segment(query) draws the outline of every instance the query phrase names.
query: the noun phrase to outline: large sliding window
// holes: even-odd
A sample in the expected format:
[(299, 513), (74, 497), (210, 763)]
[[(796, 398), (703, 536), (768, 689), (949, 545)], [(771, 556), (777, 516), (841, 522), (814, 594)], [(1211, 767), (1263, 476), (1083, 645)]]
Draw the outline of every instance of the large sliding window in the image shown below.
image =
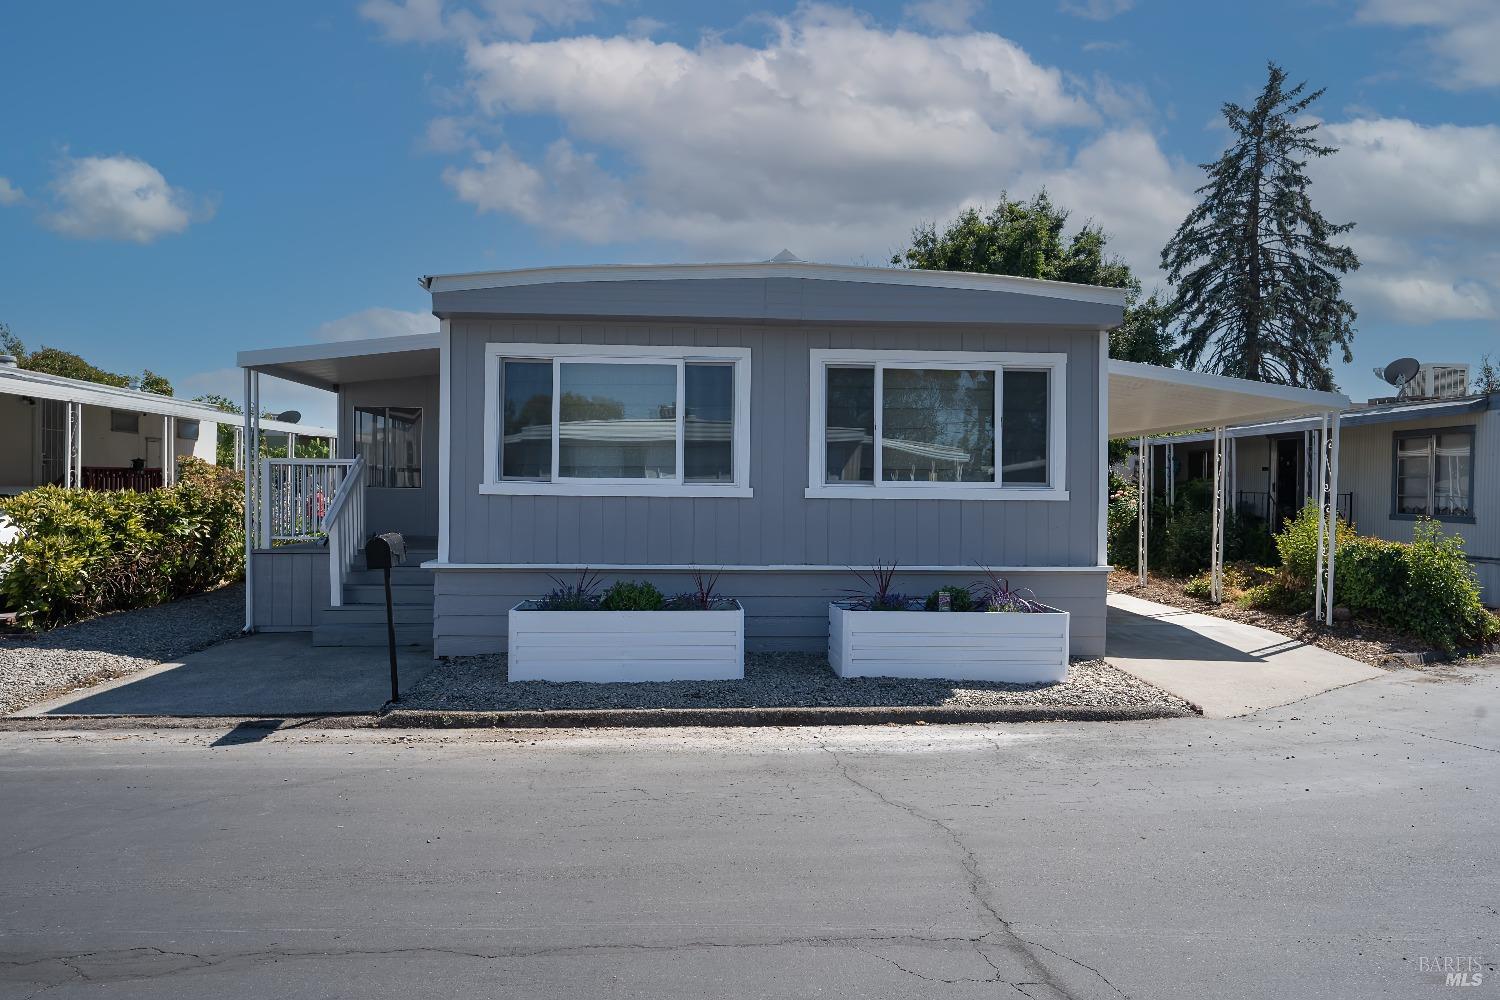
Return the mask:
[(1473, 427), (1397, 433), (1394, 438), (1393, 485), (1394, 517), (1427, 517), (1465, 521), (1473, 520)]
[(809, 497), (1065, 498), (1062, 470), (1064, 355), (980, 354), (813, 350), (810, 377), (812, 390)]
[(421, 466), (422, 446), (422, 409), (417, 407), (356, 407), (354, 411), (355, 455), (365, 459), (367, 467), (366, 482), (368, 486), (380, 488), (420, 488), (422, 484)]
[(749, 496), (749, 352), (744, 349), (686, 349), (604, 346), (495, 344), (488, 349), (486, 446), (488, 467), (481, 492), (580, 495)]

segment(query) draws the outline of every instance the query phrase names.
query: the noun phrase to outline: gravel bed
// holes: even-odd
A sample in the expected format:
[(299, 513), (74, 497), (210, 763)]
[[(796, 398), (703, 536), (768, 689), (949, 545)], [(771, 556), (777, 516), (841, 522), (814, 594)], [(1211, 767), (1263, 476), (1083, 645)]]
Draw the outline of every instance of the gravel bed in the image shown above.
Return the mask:
[(0, 715), (57, 695), (153, 667), (238, 635), (244, 624), (244, 588), (240, 583), (211, 592), (148, 608), (116, 613), (38, 634), (20, 633), (0, 634)]
[(1391, 653), (1431, 653), (1431, 648), (1418, 641), (1377, 625), (1357, 621), (1337, 622), (1331, 626), (1313, 623), (1302, 616), (1241, 607), (1229, 601), (1221, 605), (1187, 595), (1183, 590), (1186, 579), (1151, 576), (1143, 588), (1134, 573), (1116, 572), (1110, 575), (1109, 590), (1197, 613), (1201, 613), (1257, 626), (1306, 643), (1385, 669), (1398, 669), (1407, 665), (1392, 659)]
[(505, 655), (455, 657), (439, 664), (400, 701), (403, 709), (454, 711), (501, 711), (656, 708), (882, 707), (894, 706), (987, 708), (1004, 706), (1151, 709), (1166, 715), (1196, 715), (1187, 703), (1098, 660), (1073, 661), (1068, 682), (1053, 684), (1010, 684), (970, 681), (887, 678), (838, 678), (823, 655), (810, 653), (747, 653), (745, 680), (612, 683), (527, 681), (508, 683)]

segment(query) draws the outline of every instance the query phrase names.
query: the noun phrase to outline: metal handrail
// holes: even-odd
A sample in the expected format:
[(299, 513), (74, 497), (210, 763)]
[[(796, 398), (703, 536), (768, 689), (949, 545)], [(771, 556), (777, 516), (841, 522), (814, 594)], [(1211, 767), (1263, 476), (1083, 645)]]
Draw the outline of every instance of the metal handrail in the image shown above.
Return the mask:
[(343, 481), (328, 504), (324, 518), (325, 525), (330, 525), (336, 521), (349, 497), (355, 491), (357, 483), (362, 483), (366, 460), (361, 456), (354, 459), (349, 465)]

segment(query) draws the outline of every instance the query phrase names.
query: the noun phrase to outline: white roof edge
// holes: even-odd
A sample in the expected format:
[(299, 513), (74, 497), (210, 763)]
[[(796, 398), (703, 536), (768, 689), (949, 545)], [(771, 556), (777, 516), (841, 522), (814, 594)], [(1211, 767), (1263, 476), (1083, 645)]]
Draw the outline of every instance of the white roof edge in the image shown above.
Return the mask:
[(1353, 404), (1345, 394), (1249, 380), (1195, 371), (1110, 359), (1109, 374), (1146, 379), (1165, 384), (1207, 389), (1216, 389), (1280, 400), (1295, 404), (1303, 404), (1316, 411), (1333, 412), (1346, 410)]
[[(74, 402), (129, 411), (238, 425), (244, 421), (242, 415), (226, 412), (206, 403), (20, 369), (0, 368), (0, 393)], [(312, 425), (291, 424), (263, 418), (260, 422), (262, 429), (280, 432), (290, 431), (310, 436), (336, 437), (335, 429)]]
[(257, 368), (281, 364), (377, 355), (427, 349), (439, 349), (441, 345), (441, 333), (433, 333), (330, 342), (243, 351), (236, 353), (236, 365), (241, 368)]
[(546, 267), (424, 276), (421, 283), (433, 293), (544, 284), (607, 281), (640, 281), (727, 278), (803, 278), (988, 291), (1004, 291), (1083, 302), (1124, 307), (1127, 292), (1123, 289), (1004, 275), (871, 266), (769, 261), (765, 262), (681, 264), (622, 264)]
[[(1403, 420), (1421, 420), (1453, 413), (1479, 412), (1488, 409), (1485, 396), (1470, 396), (1447, 399), (1433, 399), (1410, 403), (1353, 408), (1341, 412), (1340, 417), (1342, 426), (1359, 426), (1368, 424), (1397, 423)], [(1318, 417), (1297, 416), (1228, 427), (1225, 432), (1234, 437), (1253, 437), (1279, 433), (1293, 433), (1299, 430), (1316, 428)], [(1211, 432), (1189, 434), (1170, 434), (1148, 435), (1147, 441), (1181, 443), (1196, 443), (1212, 439)]]

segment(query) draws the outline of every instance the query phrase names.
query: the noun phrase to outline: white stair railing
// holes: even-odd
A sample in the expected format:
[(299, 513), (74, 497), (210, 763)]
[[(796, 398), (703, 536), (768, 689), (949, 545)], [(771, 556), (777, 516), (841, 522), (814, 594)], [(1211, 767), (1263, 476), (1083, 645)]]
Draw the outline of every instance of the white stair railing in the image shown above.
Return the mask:
[(263, 459), (262, 464), (260, 510), (260, 543), (263, 548), (279, 543), (313, 541), (325, 536), (328, 509), (356, 460), (338, 459)]
[(341, 484), (328, 505), (323, 521), (329, 548), (329, 567), (330, 607), (341, 607), (343, 602), (343, 582), (358, 555), (365, 540), (365, 461), (361, 456), (349, 464)]

